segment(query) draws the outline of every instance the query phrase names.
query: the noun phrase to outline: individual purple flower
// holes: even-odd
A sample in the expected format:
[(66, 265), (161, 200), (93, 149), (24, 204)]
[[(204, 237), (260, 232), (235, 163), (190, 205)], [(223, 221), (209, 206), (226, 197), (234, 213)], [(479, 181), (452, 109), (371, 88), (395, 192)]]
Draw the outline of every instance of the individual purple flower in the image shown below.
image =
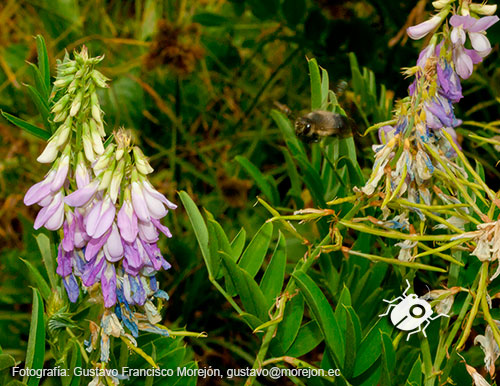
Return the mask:
[[(477, 19), (470, 16), (465, 16), (453, 15), (450, 19), (450, 23), (453, 27), (451, 34), (451, 40), (453, 44), (453, 58), (457, 74), (463, 79), (467, 79), (471, 76), (473, 69), (473, 65), (481, 62), (483, 58), (491, 52), (491, 45), (486, 36), (486, 30), (500, 19), (496, 16), (487, 16)], [(466, 32), (468, 33), (473, 49), (466, 49), (464, 46), (466, 39)]]
[(102, 200), (99, 200), (94, 203), (94, 205), (88, 214), (85, 225), (87, 234), (93, 238), (98, 238), (108, 231), (112, 225), (115, 217), (116, 208), (112, 201), (110, 197), (106, 197)]
[(444, 127), (456, 127), (460, 125), (463, 121), (456, 119), (454, 113), (452, 103), (447, 99), (439, 95), (437, 95), (429, 101), (424, 103), (424, 107), (426, 114), (426, 120), (428, 128), (436, 129), (440, 129)]
[(43, 226), (50, 230), (56, 230), (60, 228), (63, 224), (64, 218), (64, 207), (63, 196), (61, 191), (53, 196), (50, 204), (42, 208), (36, 217), (34, 225), (34, 229), (38, 229)]
[(419, 24), (407, 28), (407, 33), (411, 39), (418, 40), (425, 36), (440, 25), (446, 15), (447, 12), (440, 12), (429, 19)]
[(459, 77), (448, 62), (444, 60), (444, 66), (439, 63), (437, 65), (437, 79), (439, 87), (440, 87), (438, 91), (441, 95), (448, 99), (453, 103), (458, 103), (463, 96), (462, 93), (462, 89)]
[(491, 45), (487, 37), (485, 31), (500, 19), (496, 16), (486, 16), (479, 19), (475, 19), (469, 15), (466, 16), (454, 15), (450, 18), (450, 23), (453, 27), (451, 34), (451, 41), (456, 45), (464, 45), (465, 41), (465, 32), (468, 33), (473, 49), (482, 57), (487, 56), (491, 51)]

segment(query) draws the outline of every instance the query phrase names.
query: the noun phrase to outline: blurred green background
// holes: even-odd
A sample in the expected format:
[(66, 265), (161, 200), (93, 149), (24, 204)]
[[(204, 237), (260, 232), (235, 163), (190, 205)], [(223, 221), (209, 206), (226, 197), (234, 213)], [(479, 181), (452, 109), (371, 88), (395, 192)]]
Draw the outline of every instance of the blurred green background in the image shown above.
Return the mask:
[[(232, 239), (243, 226), (255, 230), (269, 217), (263, 208), (254, 206), (259, 191), (253, 180), (234, 159), (238, 154), (246, 157), (263, 172), (277, 180), (281, 208), (288, 211), (311, 206), (311, 199), (304, 193), (301, 204), (286, 194), (290, 188), (282, 151), (283, 141), (269, 114), (276, 101), (288, 106), (294, 115), (306, 112), (309, 105), (309, 76), (306, 58), (314, 58), (328, 71), (341, 105), (356, 122), (361, 133), (375, 120), (359, 106), (351, 89), (351, 72), (347, 53), (354, 52), (360, 65), (373, 71), (379, 85), (384, 84), (393, 100), (404, 97), (409, 83), (401, 74), (401, 68), (414, 65), (422, 43), (406, 39), (405, 28), (427, 18), (430, 5), (428, 1), (226, 0), (103, 1), (99, 0), (5, 0), (0, 3), (0, 109), (39, 125), (40, 121), (24, 84), (33, 82), (28, 62), (36, 62), (35, 34), (42, 34), (46, 40), (53, 75), (56, 62), (64, 53), (85, 44), (92, 55), (106, 55), (99, 70), (110, 79), (110, 88), (100, 95), (108, 133), (121, 126), (132, 129), (137, 143), (141, 145), (156, 171), (152, 181), (170, 200), (179, 203), (176, 191), (186, 190), (197, 203), (211, 212)], [(30, 317), (31, 283), (19, 256), (41, 267), (39, 255), (31, 230), (36, 208), (25, 208), (21, 200), (29, 186), (40, 180), (47, 169), (34, 161), (44, 144), (0, 118), (0, 342), (4, 351), (19, 360), (24, 358)], [(218, 368), (237, 367), (247, 363), (246, 353), (254, 353), (260, 342), (247, 339), (247, 329), (207, 279), (207, 274), (186, 215), (181, 207), (167, 219), (174, 237), (160, 245), (172, 268), (159, 278), (171, 298), (165, 310), (164, 322), (170, 326), (185, 326), (192, 331), (206, 331), (210, 336), (205, 340), (190, 340), (196, 360)], [(487, 31), (495, 50), (464, 84), (466, 97), (456, 110), (457, 116), (465, 121), (492, 121), (500, 117), (500, 59), (499, 54), (500, 24)], [(495, 154), (488, 144), (480, 154), (475, 148), (483, 144), (468, 142), (463, 146), (468, 153), (483, 159), (490, 185), (499, 188)], [(358, 136), (356, 140), (360, 165), (367, 168), (372, 166), (371, 139)], [(471, 127), (465, 124), (459, 131), (463, 137)], [(482, 129), (473, 128), (475, 132), (487, 136)]]

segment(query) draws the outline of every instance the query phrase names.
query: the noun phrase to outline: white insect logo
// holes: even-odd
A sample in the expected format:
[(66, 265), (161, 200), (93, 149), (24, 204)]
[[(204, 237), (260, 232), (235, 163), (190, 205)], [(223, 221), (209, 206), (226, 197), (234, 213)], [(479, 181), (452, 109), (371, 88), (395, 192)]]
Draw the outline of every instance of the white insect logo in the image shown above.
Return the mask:
[(412, 331), (407, 335), (407, 342), (411, 335), (422, 331), (425, 337), (427, 337), (425, 331), (431, 320), (434, 320), (441, 316), (450, 317), (445, 314), (439, 314), (433, 317), (432, 316), (433, 312), (430, 304), (426, 301), (420, 298), (415, 294), (406, 295), (411, 285), (407, 279), (407, 287), (402, 295), (391, 301), (383, 299), (383, 301), (390, 304), (386, 312), (378, 316), (381, 317), (390, 313), (390, 319), (393, 325), (397, 328), (404, 331)]

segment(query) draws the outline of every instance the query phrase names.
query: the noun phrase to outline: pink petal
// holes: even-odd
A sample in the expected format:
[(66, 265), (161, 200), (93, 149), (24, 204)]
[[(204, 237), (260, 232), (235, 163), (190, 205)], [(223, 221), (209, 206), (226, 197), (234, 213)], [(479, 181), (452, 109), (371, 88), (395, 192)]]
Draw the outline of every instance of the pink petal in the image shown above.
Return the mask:
[(138, 229), (137, 218), (133, 210), (132, 205), (129, 201), (125, 201), (122, 206), (117, 216), (117, 223), (120, 230), (121, 237), (126, 241), (132, 243), (136, 238), (138, 233)]
[(97, 225), (96, 225), (94, 233), (89, 235), (93, 237), (99, 237), (109, 230), (115, 218), (116, 209), (114, 204), (112, 203), (111, 199), (107, 198), (103, 203), (102, 208), (101, 206), (101, 211)]
[(114, 223), (111, 229), (110, 235), (105, 245), (104, 244), (104, 249), (105, 255), (108, 261), (113, 262), (120, 260), (123, 256), (124, 251), (120, 235), (117, 227)]
[(145, 199), (142, 190), (137, 182), (133, 182), (131, 190), (132, 200), (134, 210), (139, 220), (144, 221), (149, 221), (150, 218), (149, 213)]
[(498, 22), (499, 18), (495, 15), (496, 16), (487, 16), (483, 17), (475, 22), (468, 30), (470, 32), (477, 32), (484, 31), (493, 25)]
[(478, 52), (480, 56), (484, 57), (488, 55), (491, 51), (491, 45), (488, 39), (484, 34), (480, 33), (478, 33), (470, 32), (469, 35), (473, 49)]
[(157, 231), (156, 228), (151, 221), (144, 222), (140, 221), (139, 221), (138, 225), (139, 229), (139, 234), (141, 239), (151, 243), (157, 241), (159, 236)]
[(95, 180), (83, 188), (77, 190), (66, 197), (65, 201), (67, 205), (75, 207), (80, 207), (86, 205), (91, 199), (97, 191), (99, 184), (99, 180)]
[(469, 28), (473, 26), (476, 22), (476, 19), (472, 18), (471, 16), (467, 16), (453, 15), (450, 19), (450, 24), (454, 27), (458, 27), (462, 25), (464, 29), (469, 30)]

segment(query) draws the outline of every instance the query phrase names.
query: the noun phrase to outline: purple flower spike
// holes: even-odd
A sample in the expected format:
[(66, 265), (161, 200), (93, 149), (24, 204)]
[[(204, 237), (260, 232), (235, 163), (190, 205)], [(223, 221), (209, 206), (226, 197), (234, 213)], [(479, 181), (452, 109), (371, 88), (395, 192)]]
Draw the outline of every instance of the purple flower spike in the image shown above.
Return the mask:
[(60, 162), (55, 175), (54, 179), (51, 184), (50, 189), (53, 192), (57, 192), (63, 185), (66, 180), (69, 168), (69, 156), (65, 155), (61, 157)]
[(138, 232), (138, 228), (137, 217), (133, 210), (132, 204), (129, 200), (125, 200), (117, 216), (117, 222), (120, 232), (122, 238), (127, 242), (132, 243), (136, 239)]
[(113, 224), (111, 230), (109, 237), (104, 245), (104, 251), (106, 258), (109, 262), (115, 262), (120, 260), (123, 256), (124, 250), (120, 235), (116, 224)]
[(158, 232), (157, 232), (156, 228), (151, 221), (145, 222), (139, 221), (138, 225), (139, 227), (139, 234), (140, 238), (148, 242), (155, 242), (158, 240), (159, 236)]
[(162, 202), (170, 209), (174, 210), (178, 207), (176, 205), (167, 199), (164, 195), (160, 193), (155, 189), (154, 188), (149, 181), (145, 180), (143, 182), (144, 192), (148, 195)]
[(64, 286), (68, 295), (70, 302), (74, 303), (77, 301), (79, 294), (79, 288), (75, 278), (72, 274), (62, 279), (63, 280)]
[(142, 265), (142, 259), (138, 250), (135, 242), (132, 244), (125, 242), (123, 243), (124, 249), (124, 257), (125, 255), (124, 263), (126, 262), (131, 274), (139, 270)]
[(86, 205), (91, 199), (97, 191), (98, 185), (99, 187), (100, 181), (98, 180), (94, 180), (89, 184), (82, 188), (77, 190), (66, 197), (65, 200), (66, 204), (75, 207), (80, 207)]
[(89, 287), (96, 283), (95, 282), (99, 280), (101, 275), (105, 260), (103, 253), (100, 253), (86, 265), (85, 270), (82, 276), (82, 281), (85, 286)]
[(106, 267), (103, 272), (101, 279), (101, 287), (104, 300), (104, 304), (106, 308), (114, 306), (116, 302), (116, 273), (115, 269), (114, 264), (106, 263)]
[(115, 216), (116, 209), (109, 196), (102, 201), (98, 202), (92, 209), (88, 216), (87, 220), (86, 227), (87, 234), (93, 238), (98, 238), (104, 234), (111, 226), (114, 220)]
[(92, 238), (88, 243), (85, 249), (85, 259), (88, 261), (92, 260), (99, 252), (108, 239), (110, 235), (110, 232), (109, 232), (98, 238)]
[(62, 193), (57, 193), (53, 198), (51, 203), (47, 206), (41, 209), (36, 218), (34, 225), (34, 229), (38, 229), (43, 226), (50, 230), (57, 230), (62, 226), (64, 218), (64, 206), (62, 198)]
[(71, 274), (72, 272), (72, 268), (71, 253), (67, 252), (65, 252), (62, 248), (60, 244), (58, 250), (57, 262), (58, 266), (56, 271), (61, 277), (65, 277)]
[(427, 20), (417, 25), (413, 26), (407, 28), (407, 33), (411, 39), (418, 40), (425, 36), (437, 27), (442, 21), (442, 16), (438, 14)]
[(160, 231), (166, 236), (170, 238), (172, 237), (172, 235), (168, 227), (162, 225), (160, 221), (156, 219), (152, 219), (153, 224), (157, 227), (156, 228)]
[(446, 98), (450, 100), (454, 103), (458, 103), (463, 96), (462, 91), (460, 80), (455, 72), (449, 64), (449, 63), (445, 61), (444, 68), (439, 64), (437, 64), (437, 70), (438, 82), (441, 88), (439, 92)]
[(138, 219), (145, 222), (150, 220), (149, 213), (144, 195), (139, 183), (135, 182), (132, 182), (131, 187), (131, 191), (133, 207)]
[(25, 195), (24, 200), (24, 204), (28, 206), (38, 203), (51, 194), (51, 189), (50, 191), (51, 184), (55, 176), (56, 172), (54, 171), (50, 171), (44, 180), (37, 183), (30, 188)]
[(64, 237), (61, 244), (63, 249), (68, 252), (72, 251), (74, 248), (74, 242), (76, 225), (76, 221), (72, 213), (68, 211), (67, 215), (67, 219), (63, 225), (63, 229)]

